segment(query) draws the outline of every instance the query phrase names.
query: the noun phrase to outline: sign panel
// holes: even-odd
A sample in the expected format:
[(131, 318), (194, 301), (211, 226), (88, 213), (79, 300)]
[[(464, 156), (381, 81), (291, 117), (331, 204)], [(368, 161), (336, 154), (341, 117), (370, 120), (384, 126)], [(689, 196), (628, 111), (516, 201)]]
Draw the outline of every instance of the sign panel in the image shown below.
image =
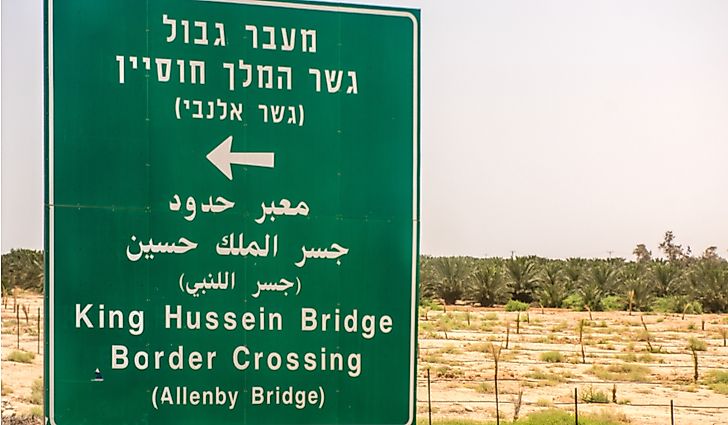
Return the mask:
[(408, 424), (414, 421), (417, 270), (418, 250), (419, 22), (418, 11), (334, 4), (249, 1), (208, 1), (48, 0), (46, 4), (46, 192), (47, 312), (46, 413), (51, 424), (207, 423), (304, 424)]

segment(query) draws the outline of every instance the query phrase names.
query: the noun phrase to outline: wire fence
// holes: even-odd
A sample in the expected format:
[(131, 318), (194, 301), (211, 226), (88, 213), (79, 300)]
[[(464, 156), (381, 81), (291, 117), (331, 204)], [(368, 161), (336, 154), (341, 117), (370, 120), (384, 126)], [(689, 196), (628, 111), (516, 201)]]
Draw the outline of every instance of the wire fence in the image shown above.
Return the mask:
[[(426, 387), (426, 398), (420, 398), (418, 395), (417, 404), (427, 409), (428, 423), (432, 424), (433, 405), (452, 405), (456, 404), (465, 405), (492, 405), (496, 407), (495, 419), (498, 424), (503, 416), (498, 407), (502, 405), (513, 406), (516, 417), (522, 406), (535, 407), (542, 409), (558, 407), (574, 413), (574, 425), (579, 425), (579, 407), (600, 405), (605, 406), (617, 403), (616, 396), (616, 386), (613, 401), (605, 400), (597, 402), (584, 400), (580, 398), (578, 387), (574, 387), (572, 401), (551, 401), (546, 405), (542, 402), (536, 401), (522, 400), (522, 391), (518, 397), (514, 397), (510, 400), (499, 399), (497, 392), (497, 382), (542, 382), (542, 380), (532, 379), (502, 378), (480, 379), (470, 378), (448, 379), (438, 378), (432, 379), (429, 367), (425, 372), (425, 377), (417, 377), (418, 387)], [(492, 399), (487, 397), (432, 399), (432, 383), (465, 383), (469, 382), (492, 383), (496, 384)], [(643, 408), (665, 409), (664, 413), (669, 416), (670, 424), (674, 425), (680, 414), (675, 410), (682, 410), (696, 412), (713, 413), (717, 412), (721, 415), (728, 410), (728, 404), (706, 404), (700, 405), (675, 403), (674, 399), (668, 399), (663, 403), (637, 402), (619, 403), (620, 407), (636, 409)], [(653, 385), (659, 382), (648, 381), (636, 382), (589, 380), (568, 380), (561, 383), (567, 384), (632, 385)], [(661, 422), (652, 420), (653, 425)], [(728, 416), (725, 421), (728, 423)]]
[[(665, 409), (665, 416), (669, 412), (670, 423), (675, 424), (676, 418), (680, 419), (681, 411), (701, 412), (717, 414), (728, 424), (728, 396), (723, 404), (689, 404), (666, 398), (664, 402), (634, 402), (626, 400), (617, 400), (616, 391), (618, 385), (622, 389), (633, 386), (650, 386), (673, 384), (678, 381), (674, 376), (661, 380), (636, 380), (632, 381), (593, 379), (559, 379), (558, 385), (574, 386), (574, 394), (571, 401), (550, 401), (546, 404), (542, 401), (522, 400), (523, 384), (542, 385), (545, 380), (523, 377), (480, 377), (476, 376), (466, 377), (432, 377), (427, 367), (424, 376), (417, 376), (417, 386), (422, 389), (426, 388), (426, 398), (418, 397), (417, 402), (420, 407), (426, 407), (430, 424), (433, 411), (432, 406), (455, 405), (495, 406), (499, 405), (510, 406), (517, 413), (523, 407), (530, 407), (536, 410), (551, 408), (564, 408), (575, 415), (578, 424), (578, 413), (579, 406), (592, 408), (598, 406), (610, 406), (619, 405), (622, 409), (633, 410), (642, 408)], [(450, 391), (457, 388), (473, 390), (473, 384), (490, 384), (491, 394), (463, 398), (461, 393), (452, 398), (445, 397), (431, 398), (433, 384), (445, 385)], [(599, 401), (586, 401), (580, 397), (578, 388), (588, 386), (590, 391), (603, 387), (606, 398), (611, 389), (604, 387), (612, 386), (614, 391), (612, 400), (606, 399)], [(498, 395), (511, 395), (512, 399), (497, 399), (492, 388), (498, 388), (497, 382), (506, 383), (518, 383), (521, 394), (517, 398), (511, 393)], [(498, 362), (530, 365), (535, 364), (543, 366), (544, 362), (502, 361)], [(658, 365), (656, 366), (692, 368), (692, 365)], [(725, 364), (717, 370), (726, 370)], [(488, 361), (477, 360), (482, 364)], [(498, 417), (493, 418), (499, 422)]]
[[(670, 407), (682, 409), (711, 410), (728, 410), (728, 406), (693, 405), (686, 405), (654, 403), (629, 403), (631, 404), (621, 406), (632, 407), (650, 407), (665, 408)], [(476, 404), (496, 404), (496, 400), (460, 400), (456, 399), (450, 400), (422, 400), (418, 399), (417, 403), (434, 403), (432, 404), (447, 403)], [(519, 402), (511, 400), (499, 400), (498, 404), (517, 404), (525, 406), (534, 406), (543, 407), (543, 405), (535, 402)], [(573, 406), (575, 402), (553, 402), (549, 405), (556, 406)], [(587, 403), (577, 401), (578, 404), (582, 405)]]
[[(601, 384), (624, 385), (655, 385), (664, 384), (664, 381), (629, 381), (629, 382), (614, 380), (574, 380), (568, 379), (559, 382), (562, 384), (572, 384), (595, 385)], [(454, 382), (459, 383), (471, 383), (475, 382), (482, 383), (490, 383), (496, 381), (492, 378), (463, 378), (457, 379), (439, 378), (435, 378), (430, 381), (433, 383), (450, 383)], [(498, 382), (510, 382), (529, 383), (542, 384), (544, 380), (525, 378), (499, 378)], [(426, 383), (426, 379), (418, 378), (417, 383)]]
[[(670, 356), (691, 355), (685, 351), (687, 347), (670, 344), (661, 344), (659, 340), (652, 340), (652, 344), (657, 344), (662, 351), (649, 353), (656, 356)], [(513, 343), (512, 350), (534, 352), (545, 352), (552, 351), (554, 348), (527, 347), (517, 345), (521, 343), (535, 344), (531, 341), (520, 341)], [(589, 348), (588, 354), (603, 354), (612, 355), (616, 357), (625, 353), (619, 353), (614, 350), (598, 349)], [(483, 339), (471, 338), (454, 338), (450, 337), (444, 340), (452, 342), (483, 343)], [(702, 357), (728, 358), (728, 353), (703, 353)], [(578, 338), (565, 339), (564, 344), (569, 344), (578, 345)], [(718, 343), (712, 345), (719, 346), (723, 339), (717, 339), (703, 338), (703, 340), (709, 343), (715, 341)], [(444, 339), (425, 338), (421, 338), (420, 343), (428, 341), (433, 342), (440, 342)], [(421, 346), (420, 350), (425, 351), (434, 350), (438, 350), (440, 347), (425, 347)], [(571, 350), (560, 350), (564, 352), (574, 354), (580, 354), (580, 350), (575, 349)], [(513, 336), (520, 336), (525, 335), (522, 333)], [(668, 350), (678, 350), (676, 351), (666, 351)]]
[[(421, 371), (417, 379), (418, 393), (418, 411), (427, 413), (430, 423), (433, 412), (464, 413), (469, 416), (477, 410), (479, 418), (492, 419), (498, 423), (503, 417), (502, 405), (515, 416), (524, 411), (530, 414), (544, 409), (555, 408), (569, 412), (578, 425), (580, 408), (595, 414), (595, 409), (604, 408), (612, 413), (618, 412), (639, 418), (639, 423), (662, 424), (728, 424), (728, 397), (721, 397), (719, 390), (710, 391), (708, 380), (698, 380), (698, 371), (728, 373), (728, 354), (725, 337), (718, 338), (714, 329), (705, 330), (705, 320), (703, 327), (687, 328), (710, 347), (710, 351), (695, 352), (688, 343), (677, 342), (671, 334), (680, 330), (656, 330), (665, 334), (656, 336), (645, 329), (648, 340), (636, 339), (617, 339), (616, 348), (610, 346), (609, 333), (600, 335), (598, 327), (590, 326), (594, 333), (582, 341), (581, 336), (538, 333), (525, 330), (523, 324), (520, 333), (509, 327), (476, 331), (466, 330), (427, 330), (420, 336), (418, 352)], [(646, 372), (632, 376), (627, 372), (618, 377), (602, 372), (610, 366), (619, 367), (626, 364), (647, 368)], [(492, 343), (507, 353), (498, 362), (500, 370), (489, 357), (481, 356)], [(552, 363), (544, 359), (547, 352), (556, 352), (562, 360)], [(560, 372), (544, 373), (536, 366), (560, 367)], [(545, 395), (541, 387), (553, 387), (553, 394)], [(562, 390), (566, 388), (574, 389), (570, 396)], [(701, 393), (691, 397), (681, 391)], [(672, 388), (674, 391), (662, 391), (657, 388)], [(528, 373), (518, 366), (528, 366)], [(503, 384), (499, 392), (498, 382)]]
[[(15, 328), (14, 333), (16, 337), (16, 349), (21, 349), (21, 335), (32, 329), (36, 340), (36, 353), (40, 355), (41, 351), (43, 337), (42, 330), (43, 317), (41, 308), (37, 306), (37, 311), (34, 318), (31, 310), (26, 304), (18, 304), (16, 299), (13, 305), (14, 321)], [(5, 297), (3, 305), (3, 309), (8, 309), (6, 299)], [(22, 324), (24, 319), (25, 325)], [(23, 313), (21, 317), (21, 309)]]
[[(651, 363), (641, 363), (642, 365), (650, 367), (659, 368), (686, 369), (684, 368), (693, 369), (693, 364), (673, 364)], [(545, 363), (541, 361), (532, 361), (500, 360), (503, 364), (526, 365), (542, 365)], [(469, 360), (458, 360), (459, 363), (468, 364), (476, 364), (485, 363), (481, 360)], [(726, 363), (722, 363), (715, 366), (708, 364), (703, 365), (704, 368), (719, 369), (724, 369), (728, 370), (725, 366), (720, 365)], [(571, 363), (573, 364), (584, 364), (589, 365), (600, 364), (591, 362), (583, 363)], [(707, 357), (709, 356), (701, 355), (701, 357)], [(425, 360), (424, 363), (430, 363)], [(615, 359), (619, 359), (616, 356)]]

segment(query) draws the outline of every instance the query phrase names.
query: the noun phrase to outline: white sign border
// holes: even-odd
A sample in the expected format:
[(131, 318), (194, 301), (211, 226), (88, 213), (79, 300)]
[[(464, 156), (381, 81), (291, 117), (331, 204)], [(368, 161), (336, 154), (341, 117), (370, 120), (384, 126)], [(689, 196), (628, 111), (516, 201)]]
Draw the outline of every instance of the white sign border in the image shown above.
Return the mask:
[[(411, 307), (409, 399), (408, 420), (404, 425), (413, 425), (416, 402), (416, 385), (415, 381), (417, 330), (417, 275), (418, 251), (419, 163), (419, 103), (419, 19), (411, 12), (404, 10), (378, 9), (348, 6), (253, 0), (197, 0), (218, 3), (230, 3), (247, 5), (357, 14), (363, 14), (409, 18), (413, 25), (413, 161), (412, 248), (412, 270)], [(47, 420), (51, 425), (55, 425), (54, 386), (54, 276), (55, 269), (54, 264), (54, 128), (53, 41), (53, 0), (47, 0), (47, 21), (48, 111), (48, 229), (49, 266), (48, 295), (49, 300), (48, 311), (49, 335), (48, 360), (48, 405)]]

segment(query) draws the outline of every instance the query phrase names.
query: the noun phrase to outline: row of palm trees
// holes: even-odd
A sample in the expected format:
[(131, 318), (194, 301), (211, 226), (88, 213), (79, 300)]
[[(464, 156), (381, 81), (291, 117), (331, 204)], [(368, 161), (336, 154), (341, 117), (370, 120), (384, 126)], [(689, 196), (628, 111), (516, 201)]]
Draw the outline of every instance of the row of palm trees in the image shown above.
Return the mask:
[(688, 249), (684, 250), (674, 244), (672, 235), (669, 231), (665, 237), (672, 244), (661, 248), (666, 254), (666, 259), (654, 259), (642, 244), (635, 249), (636, 260), (630, 261), (622, 259), (592, 259), (574, 258), (558, 260), (529, 256), (507, 258), (438, 257), (422, 256), (420, 263), (421, 296), (441, 300), (447, 304), (463, 301), (488, 306), (505, 303), (511, 299), (546, 307), (565, 307), (594, 310), (615, 309), (648, 311), (658, 310), (682, 313), (686, 312), (728, 312), (728, 262), (717, 255), (714, 247), (709, 248), (700, 257), (692, 257)]

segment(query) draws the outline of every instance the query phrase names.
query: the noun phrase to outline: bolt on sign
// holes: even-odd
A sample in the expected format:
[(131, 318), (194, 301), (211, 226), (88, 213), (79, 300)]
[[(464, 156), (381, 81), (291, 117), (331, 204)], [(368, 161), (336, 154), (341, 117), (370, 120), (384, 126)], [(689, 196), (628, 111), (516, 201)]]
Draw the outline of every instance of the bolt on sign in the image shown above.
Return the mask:
[(46, 0), (46, 238), (47, 266), (46, 415), (50, 424), (409, 424), (414, 421), (415, 403), (417, 276), (419, 216), (419, 12), (405, 9), (286, 1)]

